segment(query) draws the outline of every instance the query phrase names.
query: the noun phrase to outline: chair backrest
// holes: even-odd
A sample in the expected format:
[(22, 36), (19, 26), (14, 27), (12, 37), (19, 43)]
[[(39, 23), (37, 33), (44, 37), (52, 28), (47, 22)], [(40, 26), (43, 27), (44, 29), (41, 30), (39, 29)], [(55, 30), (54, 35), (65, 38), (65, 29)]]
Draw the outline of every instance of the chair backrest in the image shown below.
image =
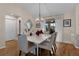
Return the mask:
[(20, 50), (25, 51), (27, 50), (28, 46), (28, 42), (25, 34), (22, 34), (18, 36), (18, 40), (19, 42), (18, 41), (19, 45)]
[(52, 33), (50, 43), (50, 44), (48, 45), (53, 46), (51, 45), (56, 43), (56, 40), (57, 32), (53, 32), (55, 33)]

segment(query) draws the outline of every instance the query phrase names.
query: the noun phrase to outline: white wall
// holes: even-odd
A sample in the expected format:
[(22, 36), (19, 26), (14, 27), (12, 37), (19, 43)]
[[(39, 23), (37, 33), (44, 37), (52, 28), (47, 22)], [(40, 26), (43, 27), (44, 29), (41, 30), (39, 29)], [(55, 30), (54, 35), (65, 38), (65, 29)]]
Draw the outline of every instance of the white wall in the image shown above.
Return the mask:
[(72, 10), (64, 14), (64, 19), (71, 19), (71, 27), (63, 27), (63, 42), (72, 43), (73, 43), (73, 41), (72, 36), (75, 35), (75, 10)]
[(5, 38), (6, 40), (5, 35), (5, 31), (6, 33), (5, 28), (5, 15), (9, 15), (9, 14), (13, 13), (22, 17), (22, 20), (32, 19), (32, 17), (30, 13), (29, 12), (18, 5), (16, 4), (10, 4), (4, 3), (6, 4), (0, 4), (0, 47), (6, 46), (5, 45), (5, 40), (6, 42)]
[(64, 19), (71, 19), (71, 27), (63, 27), (62, 34), (62, 39), (61, 37), (62, 42), (69, 43), (70, 43), (74, 44), (75, 48), (77, 46), (79, 46), (78, 43), (79, 45), (78, 41), (79, 41), (78, 37), (79, 35), (79, 5), (75, 5), (77, 6), (72, 10), (65, 13), (64, 14), (62, 20), (59, 16), (61, 15), (57, 16), (54, 17), (57, 18), (58, 16), (59, 21), (60, 19), (62, 23)]
[(79, 34), (79, 4), (78, 5), (77, 4), (75, 8), (75, 12), (76, 22), (76, 34)]
[(74, 39), (73, 43), (76, 48), (79, 48), (79, 4), (77, 4), (75, 8), (75, 32), (76, 30), (74, 37), (75, 41)]
[(56, 41), (58, 42), (62, 42), (63, 41), (62, 38), (63, 40), (62, 36), (63, 28), (63, 24), (62, 19), (56, 19), (55, 22), (56, 25), (55, 30), (57, 32), (57, 36)]

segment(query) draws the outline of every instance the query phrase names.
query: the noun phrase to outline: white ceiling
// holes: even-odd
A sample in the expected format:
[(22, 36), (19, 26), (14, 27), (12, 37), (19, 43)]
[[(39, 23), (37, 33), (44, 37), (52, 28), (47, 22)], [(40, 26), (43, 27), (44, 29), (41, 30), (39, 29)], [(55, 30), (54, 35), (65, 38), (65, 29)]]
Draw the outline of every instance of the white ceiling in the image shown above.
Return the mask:
[[(68, 11), (73, 10), (76, 4), (72, 3), (41, 3), (40, 6), (40, 13), (42, 17), (48, 16), (59, 15), (66, 13)], [(38, 17), (39, 13), (39, 4), (37, 3), (21, 3), (23, 4), (18, 4), (30, 12), (34, 18)]]

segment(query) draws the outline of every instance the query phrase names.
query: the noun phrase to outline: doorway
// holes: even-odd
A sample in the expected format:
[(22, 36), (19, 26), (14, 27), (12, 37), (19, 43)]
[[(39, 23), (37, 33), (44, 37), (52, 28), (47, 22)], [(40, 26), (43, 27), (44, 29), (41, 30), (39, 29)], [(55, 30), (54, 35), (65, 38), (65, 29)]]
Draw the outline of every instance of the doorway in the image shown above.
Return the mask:
[(5, 18), (5, 40), (11, 40), (16, 38), (17, 34), (17, 23), (16, 18), (12, 17), (13, 16), (6, 15)]

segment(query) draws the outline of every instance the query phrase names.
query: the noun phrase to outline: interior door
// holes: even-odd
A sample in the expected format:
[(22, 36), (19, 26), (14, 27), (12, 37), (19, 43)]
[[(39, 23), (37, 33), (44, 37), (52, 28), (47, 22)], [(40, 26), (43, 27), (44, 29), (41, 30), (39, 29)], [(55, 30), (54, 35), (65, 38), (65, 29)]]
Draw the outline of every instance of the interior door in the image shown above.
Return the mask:
[(17, 32), (16, 20), (14, 20), (6, 19), (5, 22), (5, 37), (7, 38), (4, 38), (8, 40), (15, 39), (16, 38)]

